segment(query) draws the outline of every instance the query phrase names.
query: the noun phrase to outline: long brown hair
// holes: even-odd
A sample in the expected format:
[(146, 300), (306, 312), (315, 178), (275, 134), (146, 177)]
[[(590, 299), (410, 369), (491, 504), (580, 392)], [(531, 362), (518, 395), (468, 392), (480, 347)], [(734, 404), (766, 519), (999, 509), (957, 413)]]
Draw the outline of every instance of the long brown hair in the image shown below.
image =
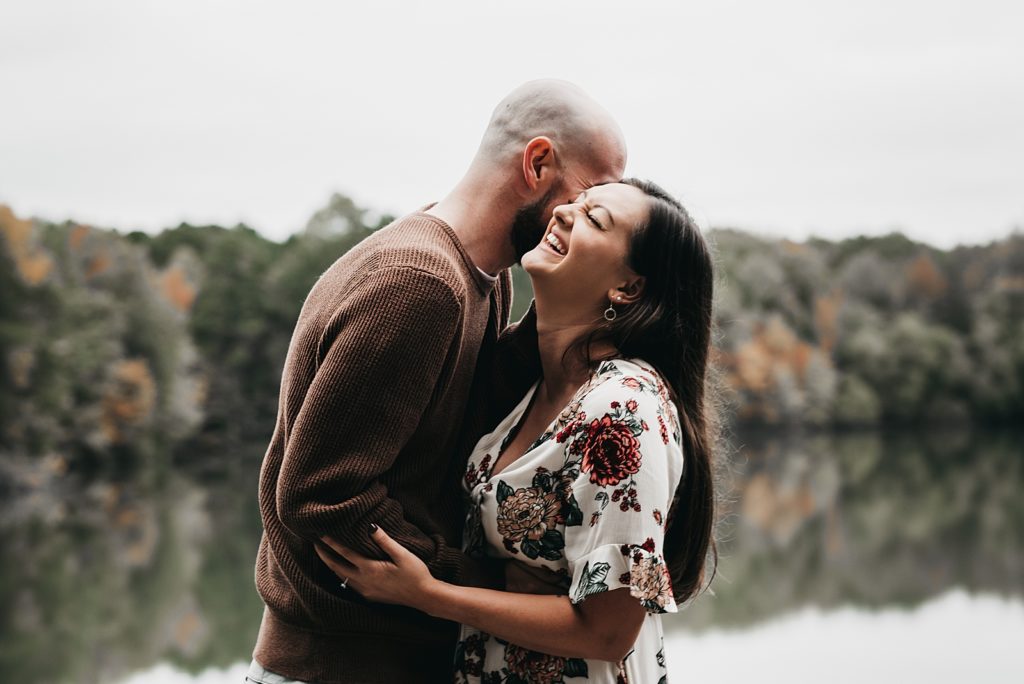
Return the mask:
[(611, 342), (622, 356), (640, 358), (653, 366), (666, 382), (680, 417), (684, 467), (667, 519), (664, 547), (676, 601), (683, 602), (699, 593), (712, 579), (704, 580), (710, 553), (712, 578), (718, 557), (714, 539), (715, 507), (712, 460), (714, 443), (712, 402), (707, 399), (712, 326), (713, 258), (699, 229), (682, 204), (653, 182), (625, 178), (622, 182), (642, 190), (650, 199), (647, 221), (636, 228), (632, 236), (627, 261), (632, 270), (646, 279), (640, 300), (620, 309), (613, 321), (601, 321), (598, 327), (570, 348), (592, 363), (600, 361), (591, 357), (588, 349), (597, 341)]

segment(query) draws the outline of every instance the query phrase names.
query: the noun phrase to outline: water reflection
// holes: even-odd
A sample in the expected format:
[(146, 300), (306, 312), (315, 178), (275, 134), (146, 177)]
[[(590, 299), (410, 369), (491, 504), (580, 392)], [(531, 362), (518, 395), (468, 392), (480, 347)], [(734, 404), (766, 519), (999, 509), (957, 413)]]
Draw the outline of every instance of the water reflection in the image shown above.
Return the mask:
[(1024, 464), (1021, 434), (971, 434), (960, 432), (936, 432), (924, 434), (858, 434), (784, 438), (748, 436), (735, 458), (732, 512), (722, 530), (720, 575), (713, 600), (698, 600), (677, 625), (698, 628), (747, 625), (809, 604), (826, 608), (847, 605), (871, 607), (912, 606), (954, 587), (1009, 596), (1024, 595)]
[[(733, 489), (723, 530), (722, 559), (714, 597), (702, 598), (669, 625), (678, 639), (696, 639), (707, 630), (753, 625), (807, 607), (858, 606), (869, 609), (917, 605), (957, 587), (1007, 597), (1024, 596), (1024, 459), (1020, 434), (929, 433), (892, 435), (744, 436), (735, 440), (739, 446), (730, 473)], [(249, 657), (262, 608), (253, 586), (253, 563), (261, 526), (255, 501), (258, 455), (215, 473), (150, 473), (119, 484), (75, 483), (46, 464), (7, 483), (0, 510), (0, 636), (0, 666), (10, 680), (22, 682), (109, 682), (163, 662), (189, 673), (234, 666)]]

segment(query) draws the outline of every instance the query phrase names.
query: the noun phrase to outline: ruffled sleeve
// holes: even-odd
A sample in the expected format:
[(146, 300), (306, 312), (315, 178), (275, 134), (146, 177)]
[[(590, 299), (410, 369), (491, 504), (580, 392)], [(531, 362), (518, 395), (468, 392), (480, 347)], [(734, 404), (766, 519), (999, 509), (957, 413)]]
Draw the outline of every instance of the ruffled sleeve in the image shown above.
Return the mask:
[(571, 493), (582, 514), (581, 524), (565, 527), (565, 554), (571, 577), (569, 595), (572, 602), (578, 604), (593, 594), (626, 587), (649, 613), (677, 612), (663, 547), (665, 518), (682, 471), (682, 454), (679, 444), (675, 411), (658, 376), (653, 371), (631, 363), (617, 362), (604, 366), (601, 381), (583, 397), (577, 415), (556, 437), (565, 444), (567, 463), (573, 463)]

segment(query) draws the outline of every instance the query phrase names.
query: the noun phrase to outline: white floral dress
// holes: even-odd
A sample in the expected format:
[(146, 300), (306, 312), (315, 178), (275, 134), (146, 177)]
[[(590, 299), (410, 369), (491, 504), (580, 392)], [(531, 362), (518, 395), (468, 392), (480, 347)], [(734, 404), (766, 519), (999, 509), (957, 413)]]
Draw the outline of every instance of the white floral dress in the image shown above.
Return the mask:
[(576, 604), (597, 593), (626, 587), (648, 612), (634, 647), (621, 662), (559, 657), (525, 649), (464, 624), (456, 652), (456, 681), (489, 684), (584, 682), (654, 684), (668, 681), (660, 613), (677, 611), (663, 554), (664, 524), (683, 466), (678, 414), (659, 375), (643, 361), (618, 359), (602, 363), (559, 416), (522, 456), (492, 477), (491, 468), (528, 407), (537, 383), (494, 431), (480, 439), (470, 457), (463, 484), (470, 498), (463, 548), (469, 555), (514, 559), (561, 574), (570, 600)]

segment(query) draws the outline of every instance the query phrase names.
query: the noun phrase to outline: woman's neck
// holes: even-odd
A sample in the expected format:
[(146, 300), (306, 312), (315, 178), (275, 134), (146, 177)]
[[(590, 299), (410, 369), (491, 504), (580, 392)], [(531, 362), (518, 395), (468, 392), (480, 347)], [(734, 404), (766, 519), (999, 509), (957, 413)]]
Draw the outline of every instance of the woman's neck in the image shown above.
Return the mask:
[[(541, 385), (538, 390), (546, 400), (556, 403), (563, 397), (574, 394), (577, 389), (587, 381), (590, 375), (590, 366), (586, 359), (574, 351), (567, 353), (572, 345), (592, 331), (593, 325), (577, 324), (561, 324), (556, 321), (548, 321), (538, 315), (537, 325), (539, 354), (542, 368)], [(615, 347), (608, 342), (600, 341), (594, 343), (590, 349), (590, 358), (600, 358), (614, 353)]]

